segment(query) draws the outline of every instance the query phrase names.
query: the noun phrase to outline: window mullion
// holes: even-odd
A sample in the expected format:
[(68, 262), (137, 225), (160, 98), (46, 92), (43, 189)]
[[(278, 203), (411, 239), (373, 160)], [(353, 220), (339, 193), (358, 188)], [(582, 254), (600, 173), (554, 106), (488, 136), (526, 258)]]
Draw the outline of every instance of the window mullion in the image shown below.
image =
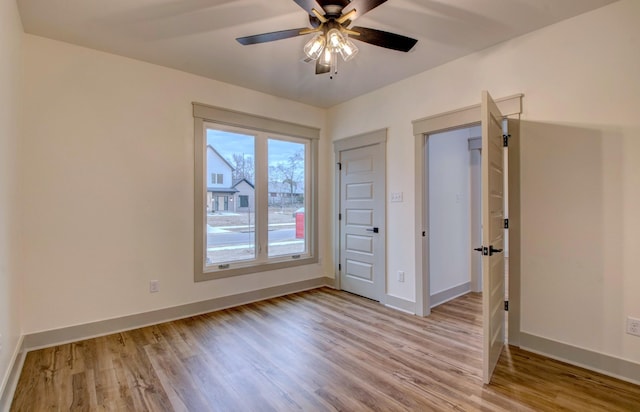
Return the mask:
[(255, 180), (255, 199), (256, 239), (258, 248), (257, 259), (260, 263), (268, 260), (268, 253), (267, 249), (268, 237), (268, 172), (267, 149), (267, 137), (263, 134), (258, 134), (256, 139)]

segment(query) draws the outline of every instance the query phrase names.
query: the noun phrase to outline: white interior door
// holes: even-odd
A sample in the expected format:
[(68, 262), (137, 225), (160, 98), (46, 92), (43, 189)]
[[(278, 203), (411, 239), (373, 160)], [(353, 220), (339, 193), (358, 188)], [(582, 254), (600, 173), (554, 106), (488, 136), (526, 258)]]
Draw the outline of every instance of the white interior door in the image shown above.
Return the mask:
[(340, 151), (341, 174), (340, 179), (340, 242), (341, 246), (340, 257), (340, 285), (341, 289), (381, 302), (384, 295), (385, 279), (385, 247), (384, 208), (385, 192), (384, 147), (380, 143), (373, 145)]
[(481, 161), (482, 185), (482, 204), (483, 290), (483, 329), (484, 333), (483, 356), (483, 377), (484, 383), (489, 383), (505, 342), (505, 323), (504, 300), (505, 293), (504, 278), (504, 179), (502, 115), (488, 92), (483, 91), (482, 96), (481, 114), (482, 132), (482, 157)]

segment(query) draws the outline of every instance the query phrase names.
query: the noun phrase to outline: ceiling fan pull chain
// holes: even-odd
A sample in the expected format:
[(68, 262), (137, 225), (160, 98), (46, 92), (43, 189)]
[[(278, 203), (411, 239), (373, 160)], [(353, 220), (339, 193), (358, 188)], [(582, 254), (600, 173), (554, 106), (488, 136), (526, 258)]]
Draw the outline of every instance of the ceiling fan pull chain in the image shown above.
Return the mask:
[(334, 49), (331, 54), (331, 72), (330, 77), (331, 81), (337, 74), (338, 72), (338, 66), (337, 68), (338, 62), (338, 54)]

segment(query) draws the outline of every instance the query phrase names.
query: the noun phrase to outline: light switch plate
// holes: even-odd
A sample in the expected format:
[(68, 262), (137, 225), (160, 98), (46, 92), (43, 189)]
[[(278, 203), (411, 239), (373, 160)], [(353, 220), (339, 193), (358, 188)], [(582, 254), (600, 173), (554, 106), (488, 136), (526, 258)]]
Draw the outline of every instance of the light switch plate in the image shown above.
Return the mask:
[(403, 192), (392, 192), (391, 195), (391, 202), (402, 202), (403, 200)]

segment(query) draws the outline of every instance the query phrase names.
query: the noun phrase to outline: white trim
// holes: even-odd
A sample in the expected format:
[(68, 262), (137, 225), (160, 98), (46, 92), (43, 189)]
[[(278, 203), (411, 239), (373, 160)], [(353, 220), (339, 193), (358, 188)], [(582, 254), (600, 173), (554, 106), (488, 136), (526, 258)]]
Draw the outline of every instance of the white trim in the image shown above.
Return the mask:
[(320, 129), (313, 127), (255, 115), (236, 111), (195, 102), (193, 102), (193, 117), (199, 119), (234, 126), (266, 132), (278, 133), (286, 135), (311, 139), (320, 139)]
[(423, 273), (425, 268), (428, 268), (429, 262), (429, 238), (428, 227), (429, 205), (427, 196), (429, 191), (427, 175), (429, 164), (429, 154), (428, 149), (427, 138), (424, 134), (415, 135), (415, 165), (416, 169), (414, 182), (415, 202), (415, 253), (415, 266), (416, 270), (415, 279), (416, 314), (419, 316), (426, 316), (430, 315), (429, 295), (430, 289), (430, 278)]
[(509, 221), (508, 238), (508, 243), (509, 301), (509, 309), (507, 313), (508, 323), (508, 340), (511, 345), (518, 346), (520, 341), (521, 321), (521, 242), (521, 230), (520, 183), (520, 121), (516, 119), (507, 119), (507, 128), (510, 135), (508, 154), (508, 217)]
[[(481, 114), (481, 105), (477, 104), (463, 108), (442, 113), (412, 121), (413, 125), (413, 134), (418, 135), (431, 134), (448, 130), (461, 128), (475, 124), (480, 122)], [(519, 115), (522, 111), (522, 102), (523, 94), (517, 94), (494, 100), (504, 117), (515, 115)]]
[(24, 347), (29, 351), (125, 331), (220, 310), (276, 297), (332, 285), (332, 279), (324, 277), (320, 277), (311, 279), (222, 297), (136, 314), (78, 325), (28, 334), (24, 338)]
[(339, 160), (340, 158), (340, 153), (334, 150), (334, 161), (335, 165), (334, 170), (334, 208), (332, 217), (334, 222), (334, 248), (333, 252), (334, 270), (334, 285), (336, 289), (341, 290), (340, 252), (341, 248), (340, 235), (340, 226), (341, 222), (338, 218), (341, 208), (340, 198), (341, 196), (340, 189), (341, 177)]
[(24, 363), (26, 352), (24, 345), (24, 336), (20, 336), (10, 362), (9, 364), (9, 368), (0, 387), (0, 411), (9, 411)]
[(524, 332), (520, 332), (520, 348), (535, 353), (560, 361), (591, 370), (619, 379), (640, 385), (640, 364), (634, 362), (576, 346), (538, 336)]
[(381, 129), (365, 133), (333, 141), (334, 147), (334, 153), (338, 153), (342, 151), (383, 143), (387, 141), (387, 129)]
[(390, 308), (414, 315), (415, 313), (415, 302), (410, 301), (403, 298), (388, 294), (386, 294), (385, 299), (385, 306)]
[(471, 282), (465, 282), (465, 283), (458, 285), (437, 293), (430, 295), (430, 299), (431, 309), (437, 306), (464, 295), (471, 291)]

